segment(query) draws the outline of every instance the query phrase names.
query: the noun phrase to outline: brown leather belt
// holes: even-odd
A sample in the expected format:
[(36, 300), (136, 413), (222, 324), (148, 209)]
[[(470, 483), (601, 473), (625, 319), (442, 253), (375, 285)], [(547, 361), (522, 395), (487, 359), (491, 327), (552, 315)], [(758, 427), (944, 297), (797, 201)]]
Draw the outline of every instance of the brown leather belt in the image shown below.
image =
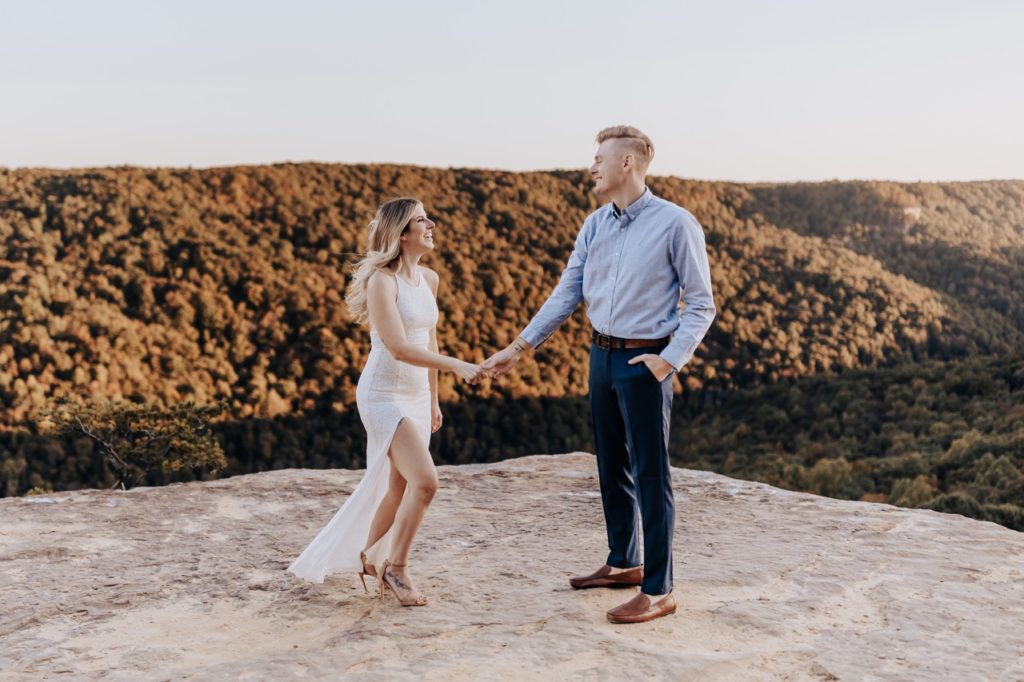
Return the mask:
[(671, 337), (666, 337), (658, 339), (624, 339), (612, 336), (601, 334), (594, 330), (592, 333), (592, 341), (600, 348), (606, 350), (621, 349), (644, 348), (659, 346), (668, 343)]

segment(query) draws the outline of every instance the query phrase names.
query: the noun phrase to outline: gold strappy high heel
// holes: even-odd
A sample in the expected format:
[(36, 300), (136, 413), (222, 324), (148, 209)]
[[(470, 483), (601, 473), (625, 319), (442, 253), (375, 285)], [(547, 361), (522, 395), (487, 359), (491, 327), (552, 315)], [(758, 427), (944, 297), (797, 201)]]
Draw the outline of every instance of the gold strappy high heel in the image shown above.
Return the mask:
[(428, 601), (423, 595), (416, 597), (409, 594), (404, 600), (398, 591), (400, 589), (408, 593), (412, 592), (412, 588), (401, 581), (398, 577), (393, 574), (389, 574), (389, 568), (394, 567), (406, 567), (406, 564), (393, 564), (386, 560), (382, 566), (378, 580), (381, 599), (384, 595), (385, 584), (394, 594), (402, 607), (427, 605)]
[(377, 579), (377, 574), (374, 566), (368, 563), (365, 551), (361, 551), (360, 554), (362, 569), (358, 574), (365, 592), (370, 593), (365, 582), (365, 576), (368, 575)]

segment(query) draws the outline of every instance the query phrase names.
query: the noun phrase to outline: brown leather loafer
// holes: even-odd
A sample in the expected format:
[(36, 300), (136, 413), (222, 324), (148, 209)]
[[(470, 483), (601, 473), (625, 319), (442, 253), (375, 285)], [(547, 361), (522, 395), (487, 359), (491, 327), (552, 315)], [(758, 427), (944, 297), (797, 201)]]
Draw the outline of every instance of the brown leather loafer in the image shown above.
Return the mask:
[(613, 567), (605, 565), (591, 575), (571, 578), (569, 582), (574, 589), (583, 589), (603, 587), (616, 588), (640, 586), (643, 579), (643, 567), (639, 566), (613, 573)]
[(676, 612), (676, 604), (671, 593), (658, 598), (653, 598), (641, 592), (629, 601), (608, 611), (607, 618), (609, 622), (619, 624), (643, 623)]

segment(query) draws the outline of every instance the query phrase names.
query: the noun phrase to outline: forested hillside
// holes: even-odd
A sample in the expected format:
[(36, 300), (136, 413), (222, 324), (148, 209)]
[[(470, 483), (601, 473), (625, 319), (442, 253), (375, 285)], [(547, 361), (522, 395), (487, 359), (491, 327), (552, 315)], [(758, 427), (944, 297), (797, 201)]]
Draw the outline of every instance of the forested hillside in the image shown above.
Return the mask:
[[(0, 494), (20, 494), (34, 486), (64, 488), (104, 484), (109, 474), (85, 442), (62, 443), (34, 435), (36, 410), (60, 395), (98, 396), (158, 403), (227, 400), (231, 409), (219, 427), (234, 473), (290, 466), (361, 466), (364, 440), (354, 408), (354, 386), (369, 346), (366, 331), (351, 324), (342, 303), (347, 263), (363, 245), (365, 226), (379, 201), (402, 194), (420, 197), (437, 223), (437, 249), (425, 263), (442, 274), (440, 342), (446, 352), (479, 361), (519, 332), (556, 281), (584, 216), (598, 206), (584, 172), (520, 173), (385, 166), (285, 165), (190, 170), (119, 168), (78, 171), (0, 171)], [(949, 387), (934, 373), (976, 369), (1024, 350), (1024, 182), (926, 184), (862, 183), (747, 185), (652, 178), (653, 191), (690, 209), (705, 227), (720, 314), (705, 343), (677, 385), (676, 460), (813, 490), (811, 474), (818, 461), (877, 464), (903, 455), (899, 439), (875, 437), (843, 420), (847, 404), (828, 391), (922, 372), (903, 413), (884, 390), (859, 409), (914, 437), (925, 466), (919, 473), (821, 489), (829, 494), (926, 504), (961, 489), (945, 486), (934, 459), (983, 429), (970, 418), (950, 418), (978, 396), (1011, 412), (1023, 399), (1009, 372), (1006, 385)], [(440, 390), (449, 423), (433, 445), (440, 461), (476, 461), (589, 446), (585, 396), (588, 327), (581, 311), (533, 358), (502, 382), (471, 388), (443, 375)], [(1013, 444), (993, 455), (1020, 475), (1024, 462), (1020, 423), (1009, 417), (991, 432)], [(842, 428), (809, 430), (796, 405), (834, 408)], [(786, 413), (783, 439), (750, 419), (763, 401)], [(928, 499), (892, 493), (896, 480), (936, 475)], [(1018, 485), (989, 498), (967, 490), (976, 504), (1024, 505)], [(918, 415), (918, 393), (940, 382), (928, 395), (959, 396)], [(942, 438), (920, 441), (930, 418), (945, 425)], [(770, 392), (796, 388), (802, 396), (788, 407)]]

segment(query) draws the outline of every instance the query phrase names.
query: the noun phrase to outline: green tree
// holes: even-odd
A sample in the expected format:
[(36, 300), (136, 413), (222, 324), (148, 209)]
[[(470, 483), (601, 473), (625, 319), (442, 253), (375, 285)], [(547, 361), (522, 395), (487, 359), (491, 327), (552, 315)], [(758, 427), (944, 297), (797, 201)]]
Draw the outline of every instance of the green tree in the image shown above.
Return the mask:
[(54, 405), (40, 412), (44, 433), (85, 437), (93, 441), (103, 454), (118, 478), (115, 486), (124, 489), (140, 482), (149, 471), (155, 468), (168, 472), (190, 469), (209, 468), (213, 472), (228, 465), (223, 451), (210, 427), (210, 420), (224, 412), (226, 405), (200, 406), (187, 401), (164, 408), (110, 401), (92, 402), (75, 402), (65, 399), (55, 401)]

